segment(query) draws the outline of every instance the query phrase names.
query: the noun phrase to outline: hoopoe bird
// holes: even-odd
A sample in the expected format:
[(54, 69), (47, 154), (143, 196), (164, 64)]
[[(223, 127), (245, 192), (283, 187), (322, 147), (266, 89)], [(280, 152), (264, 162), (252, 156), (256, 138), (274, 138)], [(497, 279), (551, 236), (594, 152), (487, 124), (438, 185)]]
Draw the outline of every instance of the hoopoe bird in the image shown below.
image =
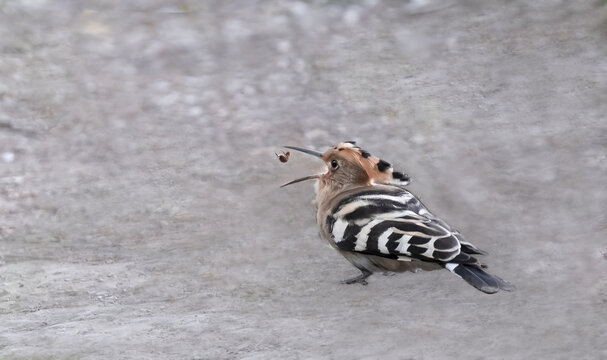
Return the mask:
[(391, 164), (372, 155), (352, 142), (343, 142), (323, 153), (294, 146), (284, 147), (318, 157), (325, 162), (327, 169), (324, 173), (308, 176), (285, 183), (282, 187), (310, 179), (317, 179), (317, 221), (320, 227), (320, 236), (362, 272), (359, 276), (342, 281), (347, 284), (358, 283), (366, 285), (368, 277), (377, 271), (387, 273), (445, 268), (482, 292), (491, 294), (502, 290), (511, 291), (515, 288), (504, 280), (485, 271), (486, 266), (472, 255), (486, 255), (486, 253), (464, 239), (459, 232), (431, 213), (418, 198), (404, 188), (409, 182), (408, 175), (393, 170)]

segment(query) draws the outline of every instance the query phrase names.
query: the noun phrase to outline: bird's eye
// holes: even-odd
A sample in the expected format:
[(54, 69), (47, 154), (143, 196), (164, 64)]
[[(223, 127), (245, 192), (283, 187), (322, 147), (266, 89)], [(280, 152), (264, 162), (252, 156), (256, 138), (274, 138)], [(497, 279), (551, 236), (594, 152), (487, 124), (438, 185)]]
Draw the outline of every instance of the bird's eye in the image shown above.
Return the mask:
[(332, 165), (330, 166), (334, 169), (337, 169), (339, 166), (339, 164), (337, 160), (332, 160), (330, 164)]

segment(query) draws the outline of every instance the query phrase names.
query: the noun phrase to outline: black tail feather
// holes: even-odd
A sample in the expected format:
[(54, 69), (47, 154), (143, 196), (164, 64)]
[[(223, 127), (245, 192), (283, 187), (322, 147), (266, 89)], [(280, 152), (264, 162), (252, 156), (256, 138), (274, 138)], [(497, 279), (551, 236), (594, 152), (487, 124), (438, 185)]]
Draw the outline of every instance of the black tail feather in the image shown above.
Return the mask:
[(460, 241), (461, 248), (463, 252), (470, 254), (484, 255), (488, 255), (488, 253), (475, 247), (471, 244), (461, 243)]
[(454, 234), (453, 232), (453, 234), (460, 243), (462, 251), (469, 254), (486, 255), (488, 255), (488, 253), (478, 248), (472, 244), (468, 242), (456, 231)]
[(479, 266), (463, 264), (448, 263), (443, 266), (479, 290), (486, 293), (490, 294), (498, 292), (499, 290), (512, 291), (515, 289), (513, 285), (498, 277), (485, 272), (482, 268), (478, 267)]

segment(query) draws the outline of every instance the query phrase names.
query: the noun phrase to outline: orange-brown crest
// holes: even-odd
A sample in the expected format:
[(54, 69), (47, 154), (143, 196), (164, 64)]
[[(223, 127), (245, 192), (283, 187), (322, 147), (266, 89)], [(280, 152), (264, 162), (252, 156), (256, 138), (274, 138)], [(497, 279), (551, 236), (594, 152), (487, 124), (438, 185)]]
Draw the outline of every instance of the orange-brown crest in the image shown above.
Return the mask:
[(391, 164), (377, 157), (373, 156), (368, 152), (355, 145), (355, 142), (343, 142), (326, 151), (321, 157), (324, 161), (328, 163), (334, 158), (341, 158), (363, 169), (366, 174), (366, 184), (369, 185), (387, 183), (406, 185), (409, 179), (408, 175), (398, 172), (394, 172)]

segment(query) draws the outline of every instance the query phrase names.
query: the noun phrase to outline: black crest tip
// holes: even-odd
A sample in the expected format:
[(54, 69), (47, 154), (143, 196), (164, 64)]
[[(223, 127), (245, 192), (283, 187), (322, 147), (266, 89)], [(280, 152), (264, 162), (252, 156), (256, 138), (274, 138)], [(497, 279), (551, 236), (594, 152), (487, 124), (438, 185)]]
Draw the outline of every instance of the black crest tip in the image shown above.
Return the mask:
[(391, 167), (391, 164), (385, 161), (380, 159), (377, 165), (378, 169), (380, 172), (384, 172), (386, 170)]
[(393, 172), (392, 174), (394, 179), (398, 179), (402, 181), (409, 181), (410, 179), (409, 175), (405, 173), (397, 172)]

